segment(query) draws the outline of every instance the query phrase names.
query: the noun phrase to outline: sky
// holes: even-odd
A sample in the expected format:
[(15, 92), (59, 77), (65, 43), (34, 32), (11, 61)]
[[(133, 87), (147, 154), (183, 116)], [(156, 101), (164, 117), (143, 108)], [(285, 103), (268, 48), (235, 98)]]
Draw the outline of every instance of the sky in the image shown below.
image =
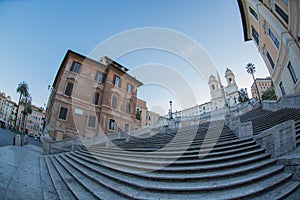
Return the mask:
[[(208, 1), (200, 0), (164, 0), (111, 0), (107, 1), (95, 0), (7, 0), (0, 0), (0, 66), (1, 70), (0, 91), (4, 92), (17, 102), (18, 98), (16, 87), (22, 81), (28, 82), (34, 105), (43, 107), (47, 102), (49, 94), (48, 85), (52, 85), (59, 67), (68, 49), (97, 60), (106, 55), (94, 54), (92, 52), (107, 41), (131, 33), (135, 36), (130, 40), (126, 38), (111, 48), (115, 52), (123, 48), (124, 42), (129, 45), (140, 38), (156, 42), (158, 46), (162, 43), (169, 40), (168, 36), (164, 38), (154, 34), (139, 36), (139, 30), (157, 29), (175, 34), (171, 41), (176, 45), (179, 40), (175, 36), (179, 35), (183, 38), (188, 38), (200, 47), (198, 55), (194, 54), (193, 45), (183, 41), (179, 45), (186, 44), (182, 51), (184, 55), (192, 54), (204, 63), (198, 62), (198, 72), (188, 59), (182, 58), (172, 50), (166, 51), (159, 48), (145, 48), (137, 50), (130, 49), (125, 53), (116, 57), (117, 62), (127, 67), (130, 74), (145, 83), (138, 91), (138, 97), (147, 101), (148, 108), (157, 112), (166, 113), (168, 109), (169, 100), (173, 100), (173, 110), (179, 110), (199, 104), (210, 101), (207, 75), (203, 75), (204, 71), (212, 68), (205, 60), (210, 60), (214, 65), (214, 70), (219, 73), (222, 83), (226, 85), (224, 74), (227, 67), (235, 73), (237, 83), (239, 88), (248, 88), (249, 96), (252, 78), (245, 70), (246, 63), (253, 62), (256, 67), (255, 77), (264, 77), (269, 75), (266, 67), (253, 41), (244, 42), (241, 18), (236, 0), (212, 0)], [(191, 88), (192, 96), (187, 96), (185, 87)]]

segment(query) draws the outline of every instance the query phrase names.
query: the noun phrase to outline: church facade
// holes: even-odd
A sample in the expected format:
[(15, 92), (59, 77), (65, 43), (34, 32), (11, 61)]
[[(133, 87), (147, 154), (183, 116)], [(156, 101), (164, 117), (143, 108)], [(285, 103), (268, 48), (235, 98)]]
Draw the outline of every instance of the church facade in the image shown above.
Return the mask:
[(208, 81), (210, 92), (211, 97), (211, 101), (189, 108), (185, 109), (181, 111), (177, 111), (175, 114), (175, 117), (189, 117), (204, 114), (208, 112), (222, 108), (225, 106), (233, 107), (240, 103), (238, 102), (239, 94), (239, 90), (236, 82), (235, 75), (229, 68), (227, 68), (225, 74), (226, 81), (227, 85), (223, 86), (219, 76), (217, 73), (217, 77), (213, 75), (211, 75)]

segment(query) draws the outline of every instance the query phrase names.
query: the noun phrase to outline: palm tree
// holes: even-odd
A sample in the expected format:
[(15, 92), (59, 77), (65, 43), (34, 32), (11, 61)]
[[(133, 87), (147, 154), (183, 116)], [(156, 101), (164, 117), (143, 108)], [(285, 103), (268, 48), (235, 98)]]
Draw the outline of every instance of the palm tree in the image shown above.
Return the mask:
[(253, 63), (248, 63), (246, 66), (247, 72), (252, 75), (253, 80), (255, 85), (258, 96), (259, 101), (261, 100), (257, 85), (254, 75), (255, 71), (256, 73), (255, 67)]
[(19, 83), (17, 88), (16, 90), (18, 94), (19, 92), (19, 99), (17, 108), (16, 117), (15, 123), (14, 125), (16, 128), (16, 125), (18, 117), (18, 113), (21, 100), (23, 97), (27, 97), (29, 94), (29, 87), (27, 83), (23, 81)]
[(22, 115), (22, 120), (23, 132), (26, 132), (26, 123), (28, 114), (32, 114), (31, 98), (29, 95), (29, 101), (27, 96), (25, 99), (24, 106), (24, 110), (22, 111), (23, 117)]

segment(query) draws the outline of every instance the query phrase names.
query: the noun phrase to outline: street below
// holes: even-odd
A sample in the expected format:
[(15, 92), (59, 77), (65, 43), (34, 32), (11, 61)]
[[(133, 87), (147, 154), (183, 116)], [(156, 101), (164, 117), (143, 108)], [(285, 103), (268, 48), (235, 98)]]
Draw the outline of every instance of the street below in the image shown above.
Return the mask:
[[(16, 135), (16, 134), (7, 129), (0, 128), (0, 147), (6, 146), (13, 145), (13, 139)], [(43, 146), (43, 143), (37, 139), (34, 139), (34, 137), (28, 137), (28, 144), (30, 144), (41, 147)], [(21, 136), (23, 142), (24, 136), (24, 135)]]

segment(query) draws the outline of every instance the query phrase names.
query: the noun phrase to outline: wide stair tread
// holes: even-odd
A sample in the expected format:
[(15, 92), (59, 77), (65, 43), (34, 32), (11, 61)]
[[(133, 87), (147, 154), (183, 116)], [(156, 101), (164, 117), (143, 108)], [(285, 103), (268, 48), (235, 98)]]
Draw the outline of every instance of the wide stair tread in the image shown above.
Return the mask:
[[(68, 159), (64, 154), (60, 154), (62, 155), (56, 155), (55, 157), (57, 160), (73, 177), (91, 193), (96, 197), (100, 199), (120, 199), (121, 197), (112, 191), (106, 188), (106, 186), (102, 184), (98, 184), (94, 181), (86, 176), (85, 174), (78, 170), (79, 169), (69, 164)], [(86, 199), (89, 199), (87, 196)]]
[(296, 196), (292, 198), (293, 192), (294, 194), (298, 187), (299, 188), (300, 183), (298, 181), (288, 180), (281, 183), (279, 183), (271, 189), (273, 190), (268, 190), (261, 194), (251, 197), (251, 200), (261, 200), (280, 199), (291, 199), (295, 200), (300, 198), (299, 191), (297, 198), (295, 198)]
[(61, 176), (60, 175), (54, 166), (51, 160), (50, 161), (50, 157), (45, 157), (45, 159), (49, 172), (50, 175), (54, 186), (60, 199), (73, 200), (77, 199), (75, 196), (68, 187)]
[[(184, 173), (173, 172), (167, 173), (169, 172), (163, 173), (153, 171), (146, 173), (142, 173), (138, 175), (149, 179), (156, 179), (161, 180), (159, 179), (174, 180), (185, 180), (206, 179), (218, 177), (225, 177), (241, 173), (244, 173), (258, 169), (261, 169), (265, 167), (275, 163), (277, 161), (270, 159), (267, 160), (264, 160), (253, 163), (243, 166), (232, 166), (234, 167), (219, 170), (207, 171), (202, 171), (190, 173), (182, 172)], [(100, 165), (97, 161), (90, 159), (83, 160), (71, 154), (66, 154), (69, 158), (83, 165), (88, 166), (93, 165), (91, 166), (96, 166), (102, 170), (104, 170), (108, 169), (117, 171), (129, 174), (136, 174), (136, 171), (134, 170), (129, 169), (125, 168), (120, 169), (111, 167), (107, 167), (106, 165)]]
[(59, 198), (58, 194), (57, 193), (51, 178), (46, 161), (44, 157), (40, 157), (40, 167), (41, 179), (41, 183), (43, 195), (43, 199), (48, 200), (58, 200)]
[(65, 169), (63, 165), (54, 157), (56, 156), (51, 156), (50, 159), (58, 172), (67, 186), (72, 192), (78, 200), (79, 199), (97, 199), (94, 195), (87, 190), (77, 179), (75, 179), (71, 172)]

